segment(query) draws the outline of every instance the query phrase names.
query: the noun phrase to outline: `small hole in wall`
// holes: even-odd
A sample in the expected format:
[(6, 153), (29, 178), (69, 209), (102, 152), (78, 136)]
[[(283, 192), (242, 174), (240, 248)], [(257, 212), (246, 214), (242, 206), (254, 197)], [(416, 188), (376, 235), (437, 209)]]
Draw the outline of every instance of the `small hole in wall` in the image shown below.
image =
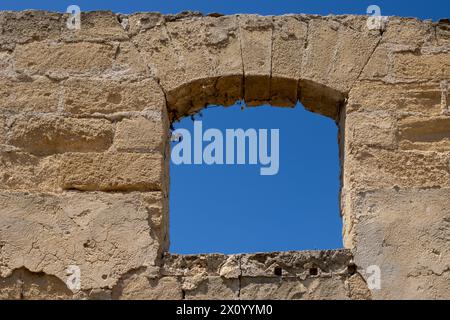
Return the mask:
[(312, 276), (317, 276), (318, 274), (318, 268), (314, 267), (313, 267), (309, 269), (309, 275)]
[(280, 267), (275, 267), (274, 270), (274, 274), (277, 276), (282, 276), (282, 268)]
[(349, 275), (352, 275), (356, 273), (357, 269), (356, 265), (352, 263), (353, 264), (349, 264), (347, 268), (347, 271)]
[[(173, 123), (173, 129), (185, 129), (190, 134), (171, 143), (172, 150), (180, 150), (179, 145), (190, 145), (185, 157), (191, 162), (174, 164), (172, 152), (170, 164), (170, 245), (169, 252), (180, 254), (219, 253), (229, 254), (258, 252), (331, 249), (342, 248), (342, 222), (339, 212), (340, 169), (338, 141), (338, 127), (332, 119), (307, 111), (300, 103), (294, 108), (283, 108), (267, 106), (249, 107), (237, 104), (229, 107), (211, 106), (194, 115)], [(236, 165), (238, 148), (234, 142), (234, 164), (227, 164), (227, 130), (255, 130), (256, 140), (260, 142), (259, 130), (266, 129), (267, 156), (271, 155), (271, 130), (279, 129), (278, 173), (271, 175), (261, 175), (259, 169), (270, 166), (261, 164), (259, 142), (252, 152), (249, 147), (250, 137), (245, 138), (245, 162)], [(209, 128), (219, 133), (223, 140), (216, 145), (222, 145), (221, 151), (215, 159), (223, 160), (222, 163), (205, 164), (205, 151), (213, 154), (211, 146), (216, 136), (204, 137)], [(250, 164), (249, 152), (256, 154), (256, 163)], [(196, 136), (195, 127), (201, 121), (200, 137)], [(195, 154), (199, 149), (200, 156), (195, 164)], [(184, 147), (177, 158), (184, 158)]]

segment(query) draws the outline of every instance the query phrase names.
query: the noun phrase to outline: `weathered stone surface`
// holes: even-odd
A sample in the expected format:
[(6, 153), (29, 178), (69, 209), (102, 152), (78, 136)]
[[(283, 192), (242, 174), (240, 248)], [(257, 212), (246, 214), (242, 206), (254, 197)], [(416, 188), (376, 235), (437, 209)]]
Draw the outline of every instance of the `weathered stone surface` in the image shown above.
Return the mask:
[(306, 44), (307, 30), (308, 26), (307, 22), (303, 21), (298, 17), (294, 16), (273, 17), (272, 63), (270, 88), (271, 92), (271, 104), (277, 106), (294, 106), (298, 98), (298, 82), (302, 76), (302, 64), (304, 49)]
[(16, 120), (8, 132), (8, 144), (19, 148), (22, 150), (31, 154), (40, 156), (68, 152), (100, 152), (108, 150), (112, 144), (114, 132), (112, 124), (109, 121), (101, 119), (81, 119), (62, 117), (46, 116), (48, 117), (33, 117)]
[(403, 113), (408, 114), (413, 113), (434, 116), (441, 115), (441, 91), (439, 83), (426, 82), (421, 84), (417, 83), (405, 84), (387, 84), (377, 81), (361, 81), (354, 86), (349, 94), (348, 103), (346, 107), (348, 113), (358, 110), (361, 111), (379, 111), (384, 110), (402, 114)]
[(241, 299), (270, 299), (295, 300), (299, 299), (318, 300), (324, 299), (325, 300), (344, 300), (349, 298), (343, 281), (338, 277), (336, 278), (327, 278), (321, 279), (317, 278), (304, 280), (292, 278), (283, 279), (271, 278), (243, 278), (242, 280)]
[(378, 147), (388, 149), (397, 149), (397, 123), (396, 119), (392, 114), (382, 111), (377, 112), (359, 112), (351, 113), (346, 116), (346, 124), (349, 129), (346, 134), (349, 142), (349, 148), (361, 146)]
[(163, 186), (162, 178), (164, 162), (160, 154), (124, 153), (117, 153), (64, 153), (61, 161), (60, 172), (61, 186), (65, 190), (72, 189), (90, 191), (149, 191), (162, 190)]
[(77, 115), (107, 114), (123, 112), (140, 111), (148, 110), (161, 113), (165, 108), (165, 99), (164, 94), (156, 81), (152, 79), (146, 79), (138, 81), (132, 81), (126, 80), (120, 81), (116, 80), (71, 78), (64, 82), (64, 110), (72, 114)]
[(414, 150), (435, 151), (446, 152), (450, 151), (450, 117), (440, 116), (442, 117), (408, 117), (401, 120), (399, 124), (399, 132), (400, 148), (407, 150)]
[(245, 15), (238, 17), (244, 74), (245, 78), (244, 99), (248, 105), (258, 105), (270, 102), (270, 81), (272, 66), (272, 49), (273, 19), (271, 16)]
[(347, 187), (363, 187), (369, 189), (390, 187), (421, 187), (428, 188), (449, 186), (450, 180), (450, 170), (449, 163), (450, 159), (448, 153), (413, 151), (391, 151), (373, 148), (365, 147), (354, 151), (348, 155), (345, 166), (345, 170), (348, 170), (348, 174), (344, 181), (347, 183)]
[(60, 191), (59, 180), (60, 155), (55, 155), (42, 158), (17, 150), (13, 147), (6, 145), (0, 145), (0, 189), (34, 191), (44, 191), (55, 192)]
[[(23, 192), (1, 192), (0, 197), (0, 241), (1, 245), (0, 258), (1, 279), (9, 277), (16, 269), (25, 268), (31, 272), (44, 273), (51, 278), (56, 277), (65, 284), (67, 279), (66, 270), (69, 265), (77, 265), (81, 270), (81, 289), (86, 290), (94, 288), (112, 288), (124, 274), (138, 267), (155, 265), (160, 253), (168, 248), (154, 236), (162, 232), (161, 226), (152, 222), (162, 219), (165, 200), (160, 193), (92, 193), (66, 192), (61, 195)], [(0, 293), (9, 285), (2, 280)], [(33, 286), (34, 281), (30, 275), (27, 286)], [(62, 295), (67, 293), (67, 289), (56, 292)], [(53, 298), (51, 292), (45, 295), (46, 298)], [(59, 285), (59, 281), (51, 280)]]
[(35, 112), (45, 113), (46, 112), (56, 112), (59, 106), (62, 89), (60, 84), (45, 77), (39, 77), (35, 79), (31, 78), (23, 79), (0, 79), (0, 107), (3, 112), (8, 111), (16, 113)]
[(112, 43), (104, 44), (84, 42), (66, 43), (58, 43), (43, 41), (18, 46), (14, 52), (14, 56), (16, 71), (28, 75), (32, 75), (36, 74), (43, 75), (58, 79), (64, 79), (70, 76), (87, 76), (100, 75), (106, 77), (115, 77), (119, 78), (129, 76), (135, 77), (145, 75), (147, 71), (143, 62), (134, 47), (127, 43)]
[(449, 200), (450, 191), (446, 188), (440, 189), (386, 189), (370, 192), (365, 192), (358, 195), (356, 212), (359, 221), (356, 227), (356, 234), (357, 244), (355, 254), (355, 263), (363, 268), (373, 265), (378, 265), (381, 270), (381, 290), (371, 290), (374, 298), (392, 299), (396, 297), (402, 297), (406, 299), (445, 299), (448, 294), (450, 275), (450, 260), (445, 257), (449, 257), (450, 225)]
[[(89, 12), (81, 12), (80, 19), (80, 30), (70, 30), (67, 28), (63, 28), (63, 32), (61, 36), (62, 39), (67, 42), (87, 41), (94, 42), (121, 41), (128, 40), (128, 36), (124, 28), (120, 23), (116, 15), (109, 11), (93, 11)], [(67, 13), (64, 17), (66, 22), (69, 16)]]
[[(155, 22), (154, 27), (147, 29), (147, 27), (134, 37), (133, 41), (141, 52), (152, 74), (161, 80), (161, 84), (166, 92), (170, 110), (179, 114), (185, 114), (194, 112), (211, 103), (230, 105), (241, 97), (243, 68), (240, 56), (240, 43), (238, 37), (237, 17), (231, 16), (229, 17), (207, 17), (199, 19), (160, 22)], [(150, 22), (153, 18), (140, 17), (141, 24)], [(159, 21), (160, 17), (155, 17)]]
[(418, 56), (412, 52), (402, 52), (394, 54), (392, 69), (390, 72), (391, 77), (397, 81), (408, 82), (414, 81), (418, 82), (429, 81), (439, 81), (442, 79), (446, 79), (450, 73), (450, 52), (430, 54), (425, 54)]
[(55, 276), (47, 275), (42, 272), (31, 272), (25, 268), (20, 268), (13, 271), (8, 277), (4, 278), (0, 277), (0, 300), (14, 300), (25, 299), (29, 300), (40, 299), (38, 300), (47, 299), (57, 300), (64, 299), (70, 299), (73, 295), (72, 291), (69, 290), (64, 282)]
[(0, 12), (0, 49), (13, 49), (17, 43), (18, 44), (47, 39), (57, 39), (65, 26), (66, 21), (61, 14), (42, 11), (28, 10), (27, 11), (19, 12), (4, 11)]
[(183, 294), (180, 281), (175, 277), (152, 278), (148, 276), (144, 270), (142, 271), (134, 272), (129, 275), (125, 275), (114, 288), (112, 292), (112, 299), (128, 299), (151, 300), (175, 300), (183, 298)]
[[(281, 16), (236, 15), (224, 16), (185, 12), (171, 16), (157, 13), (116, 14), (102, 11), (82, 13), (80, 31), (66, 28), (67, 14), (27, 11), (0, 13), (0, 298), (99, 299), (326, 299), (449, 298), (449, 239), (450, 123), (449, 66), (450, 36), (448, 20), (436, 22), (390, 16), (382, 28), (369, 31), (366, 16), (322, 16), (297, 14)], [(341, 174), (341, 212), (346, 250), (244, 254), (168, 255), (169, 124), (210, 104), (230, 105), (242, 98), (249, 105), (268, 103), (279, 106), (294, 106), (299, 99), (307, 109), (334, 119), (339, 127)], [(81, 289), (72, 293), (66, 285), (68, 265), (81, 268)], [(381, 289), (371, 288), (368, 267), (381, 267)]]
[(143, 153), (156, 152), (163, 153), (168, 138), (167, 128), (164, 122), (160, 121), (155, 121), (149, 120), (143, 117), (131, 119), (125, 119), (117, 123), (114, 141), (112, 149), (119, 152), (134, 152)]
[(222, 299), (233, 300), (239, 298), (239, 280), (235, 279), (228, 279), (217, 276), (209, 276), (202, 279), (195, 279), (195, 277), (187, 277), (183, 278), (183, 286), (185, 294), (184, 298), (188, 300), (218, 300)]

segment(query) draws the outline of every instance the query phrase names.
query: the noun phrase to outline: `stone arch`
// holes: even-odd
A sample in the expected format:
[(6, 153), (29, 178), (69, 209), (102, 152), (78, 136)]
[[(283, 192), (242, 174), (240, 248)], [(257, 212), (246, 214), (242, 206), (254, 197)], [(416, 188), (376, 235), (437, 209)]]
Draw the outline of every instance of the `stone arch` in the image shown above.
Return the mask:
[(194, 112), (209, 104), (229, 105), (238, 100), (244, 100), (249, 106), (267, 103), (278, 106), (293, 106), (299, 100), (310, 110), (337, 119), (340, 107), (344, 102), (350, 90), (381, 38), (379, 30), (369, 30), (366, 26), (366, 17), (334, 16), (324, 17), (309, 15), (266, 16), (250, 15), (218, 16), (203, 16), (195, 14), (184, 14), (169, 17), (157, 14), (139, 14), (130, 17), (130, 25), (134, 35), (132, 40), (165, 92), (169, 112), (175, 117)]

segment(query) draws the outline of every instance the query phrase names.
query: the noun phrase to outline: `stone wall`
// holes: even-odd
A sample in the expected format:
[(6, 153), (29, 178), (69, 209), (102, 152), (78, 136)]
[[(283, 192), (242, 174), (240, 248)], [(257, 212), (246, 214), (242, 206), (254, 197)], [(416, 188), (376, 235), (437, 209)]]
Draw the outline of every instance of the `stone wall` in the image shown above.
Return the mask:
[[(450, 21), (433, 22), (391, 17), (375, 31), (367, 28), (367, 16), (335, 16), (297, 15), (274, 16), (242, 15), (225, 16), (190, 13), (163, 15), (157, 13), (115, 14), (108, 12), (81, 13), (81, 30), (70, 30), (65, 26), (69, 15), (37, 11), (0, 12), (0, 298), (181, 299), (335, 299), (450, 298), (450, 99), (447, 82), (450, 77)], [(330, 251), (184, 256), (168, 254), (168, 226), (169, 145), (170, 123), (212, 104), (231, 105), (241, 98), (251, 107), (265, 103), (291, 108), (299, 100), (308, 110), (333, 118), (339, 126), (342, 173), (341, 206), (345, 250)], [(381, 271), (381, 290), (370, 288), (367, 269), (377, 265)], [(80, 268), (81, 288), (68, 288), (69, 266)]]

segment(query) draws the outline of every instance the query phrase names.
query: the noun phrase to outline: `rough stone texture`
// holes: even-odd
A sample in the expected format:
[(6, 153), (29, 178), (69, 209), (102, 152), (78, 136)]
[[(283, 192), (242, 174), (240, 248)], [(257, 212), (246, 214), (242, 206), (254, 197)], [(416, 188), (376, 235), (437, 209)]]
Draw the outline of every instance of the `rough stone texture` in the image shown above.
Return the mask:
[[(65, 23), (69, 15), (39, 11), (0, 12), (0, 299), (394, 299), (450, 299), (450, 266), (450, 97), (448, 87), (450, 75), (450, 26), (447, 19), (436, 22), (390, 16), (381, 30), (368, 30), (365, 16), (323, 16), (296, 14), (281, 16), (236, 15), (224, 16), (186, 12), (170, 16), (157, 13), (115, 14), (111, 12), (81, 13), (81, 30), (68, 30)], [(341, 209), (345, 250), (225, 255), (218, 254), (185, 256), (168, 254), (169, 127), (172, 122), (212, 104), (230, 105), (241, 99), (251, 106), (267, 103), (277, 106), (293, 106), (299, 101), (309, 110), (334, 119), (338, 127), (342, 171)], [(81, 288), (68, 289), (68, 266), (78, 266), (81, 271)], [(381, 268), (381, 289), (370, 287), (369, 267)]]

